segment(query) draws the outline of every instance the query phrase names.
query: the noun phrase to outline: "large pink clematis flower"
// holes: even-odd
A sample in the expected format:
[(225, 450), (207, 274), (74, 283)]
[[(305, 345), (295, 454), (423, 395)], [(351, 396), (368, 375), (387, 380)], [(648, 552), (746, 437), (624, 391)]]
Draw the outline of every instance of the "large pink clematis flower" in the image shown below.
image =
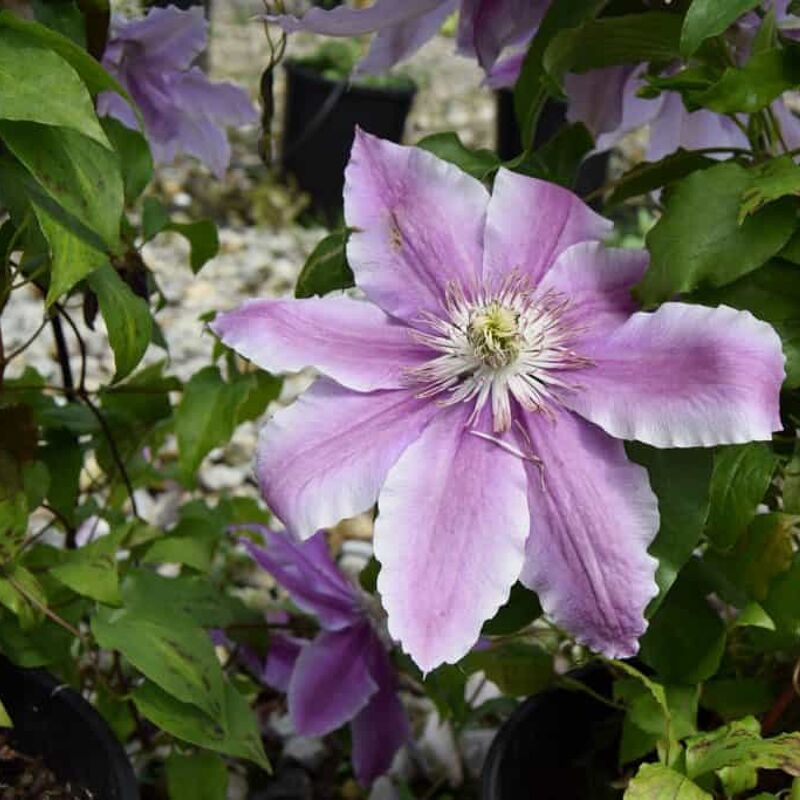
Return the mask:
[(265, 18), (278, 24), (288, 33), (303, 30), (336, 37), (346, 37), (376, 33), (368, 54), (358, 65), (357, 72), (366, 74), (383, 72), (410, 56), (435, 35), (450, 14), (460, 8), (457, 48), (462, 54), (476, 57), (483, 68), (490, 71), (505, 47), (520, 44), (532, 36), (548, 7), (551, 0), (401, 0), (377, 0), (372, 6), (362, 9), (340, 6), (330, 10), (312, 8), (300, 17), (288, 14), (270, 14)]
[(643, 468), (628, 461), (621, 439), (635, 439), (662, 448), (766, 440), (779, 427), (778, 396), (784, 373), (780, 340), (771, 327), (743, 311), (668, 303), (652, 313), (637, 313), (629, 292), (647, 267), (645, 251), (606, 249), (599, 241), (612, 226), (564, 188), (500, 169), (491, 196), (481, 183), (422, 149), (394, 145), (358, 131), (346, 177), (345, 219), (352, 230), (347, 256), (368, 302), (348, 297), (252, 301), (217, 318), (212, 327), (224, 342), (271, 372), (314, 366), (324, 375), (293, 406), (277, 413), (262, 431), (256, 469), (267, 502), (289, 527), (305, 536), (378, 504), (374, 545), (382, 566), (378, 587), (387, 612), (389, 629), (424, 671), (461, 658), (477, 640), (482, 623), (497, 611), (517, 578), (539, 593), (544, 610), (581, 641), (610, 656), (631, 656), (646, 625), (643, 610), (655, 593), (655, 561), (646, 551), (659, 526), (658, 506)]
[(322, 531), (303, 543), (286, 533), (279, 533), (260, 526), (246, 526), (258, 528), (267, 547), (245, 542), (251, 557), (283, 586), (300, 609), (317, 617), (322, 630), (312, 642), (275, 633), (270, 636), (269, 651), (262, 671), (257, 664), (255, 671), (268, 685), (287, 694), (289, 715), (298, 734), (309, 736), (325, 735), (349, 722), (352, 730), (354, 768), (360, 782), (367, 786), (389, 769), (396, 753), (410, 736), (410, 726), (398, 693), (397, 679), (386, 648), (373, 624), (361, 593), (339, 570), (331, 557)]
[[(222, 177), (230, 161), (231, 151), (225, 131), (225, 126), (251, 124), (258, 120), (258, 113), (245, 92), (231, 83), (213, 83), (193, 62), (206, 46), (207, 24), (200, 7), (183, 11), (168, 5), (164, 8), (152, 8), (143, 19), (129, 20), (115, 14), (112, 23), (111, 36), (103, 57), (103, 65), (129, 92), (141, 111), (145, 126), (145, 132), (156, 161), (167, 164), (172, 162), (178, 153), (186, 153), (203, 161), (217, 177)], [(121, 96), (105, 91), (98, 97), (98, 114), (114, 117), (130, 128), (139, 129), (139, 122), (133, 110)]]

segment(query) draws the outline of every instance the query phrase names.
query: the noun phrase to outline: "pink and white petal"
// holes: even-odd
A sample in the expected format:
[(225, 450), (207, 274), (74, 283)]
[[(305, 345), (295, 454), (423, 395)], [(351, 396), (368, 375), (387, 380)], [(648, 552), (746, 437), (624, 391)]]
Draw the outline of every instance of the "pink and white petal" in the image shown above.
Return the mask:
[(308, 645), (306, 641), (298, 638), (278, 633), (272, 633), (269, 639), (268, 652), (261, 676), (264, 683), (280, 692), (287, 692), (289, 687), (296, 664), (303, 648)]
[(295, 372), (307, 367), (314, 367), (342, 385), (357, 391), (370, 391), (380, 388), (400, 388), (408, 384), (405, 370), (421, 363), (426, 356), (419, 346), (413, 343), (408, 328), (395, 322), (375, 305), (345, 296), (319, 298), (247, 301), (236, 310), (218, 315), (210, 327), (224, 343), (262, 368), (272, 372)]
[(301, 17), (289, 14), (269, 14), (265, 16), (266, 20), (277, 24), (287, 33), (306, 31), (328, 36), (343, 37), (362, 35), (400, 24), (414, 18), (432, 11), (450, 0), (403, 0), (402, 4), (394, 0), (378, 0), (368, 8), (353, 8), (343, 5), (330, 10), (312, 8)]
[(747, 313), (722, 306), (716, 308), (678, 303), (666, 303), (653, 313), (637, 313), (606, 338), (596, 340), (580, 351), (594, 363), (576, 375), (578, 387), (561, 398), (568, 406), (615, 437), (638, 440), (657, 447), (681, 447), (708, 446), (770, 439), (773, 431), (780, 430), (779, 394), (784, 375), (784, 360), (780, 339), (772, 327)]
[(287, 696), (289, 714), (297, 733), (306, 736), (319, 736), (327, 734), (349, 721), (361, 711), (379, 688), (369, 670), (369, 645), (373, 634), (368, 622), (363, 622), (355, 626), (334, 632), (323, 632), (303, 648), (298, 658), (289, 684)]
[(384, 73), (397, 63), (409, 57), (437, 33), (447, 18), (457, 6), (457, 0), (444, 0), (431, 10), (414, 17), (380, 29), (372, 41), (367, 55), (357, 64), (355, 71), (356, 75)]
[(472, 408), (462, 404), (445, 409), (406, 451), (390, 471), (379, 497), (379, 514), (375, 526), (375, 554), (382, 566), (377, 585), (388, 616), (389, 631), (425, 673), (445, 662), (455, 662), (469, 651), (479, 637), (481, 626), (504, 603), (523, 566), (525, 540), (529, 529), (524, 470), (521, 461), (497, 444), (471, 434), (466, 424)]
[(618, 327), (630, 317), (638, 308), (631, 294), (632, 287), (641, 280), (647, 267), (649, 257), (647, 251), (634, 249), (608, 248), (597, 242), (581, 242), (565, 250), (546, 274), (537, 288), (537, 293), (554, 293), (570, 300), (567, 311), (571, 323), (581, 329), (580, 340), (605, 334)]
[(481, 270), (483, 230), (489, 194), (482, 184), (456, 167), (419, 148), (402, 146), (372, 136), (358, 129), (346, 173), (344, 197), (345, 219), (352, 231), (347, 246), (347, 255), (358, 285), (375, 302), (390, 314), (408, 321), (418, 318), (422, 311), (441, 312), (448, 284), (455, 281), (465, 288), (475, 286)]
[(408, 446), (417, 439), (425, 427), (440, 410), (435, 403), (418, 399), (406, 390), (382, 391), (366, 394), (349, 391), (326, 379), (320, 379), (290, 407), (278, 412), (262, 430), (256, 460), (256, 472), (267, 503), (288, 528), (305, 538), (344, 519), (366, 511), (373, 506), (389, 470)]
[(379, 640), (374, 636), (370, 649), (370, 672), (377, 685), (378, 689), (366, 705), (351, 722), (353, 745), (352, 756), (355, 773), (361, 785), (368, 786), (388, 771), (398, 750), (410, 739), (411, 731), (407, 715), (398, 694), (397, 680), (388, 656)]
[(597, 214), (570, 191), (555, 184), (525, 176), (501, 168), (498, 172), (488, 209), (484, 242), (483, 279), (486, 284), (498, 287), (514, 273), (521, 274), (535, 287), (564, 250), (578, 242), (603, 239), (613, 228), (612, 223)]
[(531, 529), (521, 581), (539, 594), (542, 606), (555, 622), (582, 642), (610, 657), (628, 657), (638, 650), (637, 640), (646, 629), (645, 608), (658, 591), (654, 578), (657, 561), (646, 552), (659, 527), (658, 505), (645, 468), (628, 461), (623, 444), (563, 408), (550, 417), (540, 414), (522, 414), (520, 419), (532, 449), (543, 465), (527, 464)]

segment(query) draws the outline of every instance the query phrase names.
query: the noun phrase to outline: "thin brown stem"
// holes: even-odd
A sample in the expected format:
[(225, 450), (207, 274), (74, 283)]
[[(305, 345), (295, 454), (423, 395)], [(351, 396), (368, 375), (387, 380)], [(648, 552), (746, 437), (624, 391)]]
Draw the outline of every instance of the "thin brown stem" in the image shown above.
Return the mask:
[(47, 605), (43, 603), (12, 577), (8, 575), (4, 575), (6, 579), (12, 587), (30, 603), (41, 611), (44, 615), (79, 639), (83, 641), (83, 636), (80, 631), (67, 621), (51, 610)]

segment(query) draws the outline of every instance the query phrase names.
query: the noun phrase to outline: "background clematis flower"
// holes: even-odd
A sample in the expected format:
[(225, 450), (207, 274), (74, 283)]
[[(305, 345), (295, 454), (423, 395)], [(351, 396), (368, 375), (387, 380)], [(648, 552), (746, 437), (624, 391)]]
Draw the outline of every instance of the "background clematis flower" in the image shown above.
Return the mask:
[(372, 6), (362, 9), (340, 6), (330, 10), (312, 8), (300, 17), (289, 14), (270, 14), (265, 18), (278, 24), (288, 33), (302, 30), (330, 36), (345, 37), (376, 33), (368, 53), (357, 67), (357, 73), (366, 74), (383, 72), (410, 56), (435, 35), (450, 14), (460, 8), (457, 44), (460, 53), (476, 57), (483, 68), (489, 73), (505, 47), (521, 44), (533, 35), (551, 0), (440, 0), (377, 0)]
[(784, 373), (780, 340), (772, 328), (746, 312), (668, 302), (652, 314), (637, 312), (629, 292), (646, 271), (646, 251), (606, 249), (600, 242), (612, 226), (565, 188), (500, 169), (491, 197), (482, 183), (422, 149), (391, 144), (358, 131), (346, 174), (345, 219), (351, 231), (347, 258), (368, 302), (346, 297), (253, 301), (216, 319), (212, 327), (226, 344), (271, 372), (314, 366), (324, 375), (293, 405), (277, 413), (262, 431), (255, 469), (267, 502), (286, 524), (303, 536), (378, 504), (374, 548), (382, 567), (378, 584), (391, 632), (424, 671), (461, 658), (477, 640), (482, 623), (504, 603), (517, 578), (539, 594), (543, 607), (557, 623), (597, 651), (616, 657), (632, 655), (645, 628), (644, 608), (655, 593), (655, 560), (646, 551), (659, 526), (659, 510), (645, 470), (627, 459), (621, 439), (635, 439), (657, 447), (690, 447), (768, 439), (779, 426), (779, 392)]
[[(207, 24), (200, 6), (184, 11), (169, 5), (163, 8), (151, 8), (144, 18), (131, 21), (115, 14), (110, 37), (103, 59), (103, 65), (128, 91), (141, 111), (147, 136), (155, 161), (170, 164), (178, 153), (187, 153), (203, 161), (217, 177), (222, 177), (230, 161), (231, 152), (225, 130), (226, 126), (250, 124), (257, 122), (258, 113), (245, 92), (231, 83), (212, 83), (199, 67), (190, 65), (206, 46)], [(133, 109), (117, 93), (105, 92), (98, 97), (98, 114), (114, 117), (127, 126), (138, 130), (140, 126)]]
[(397, 693), (396, 676), (385, 647), (371, 621), (361, 592), (345, 578), (332, 560), (322, 530), (303, 543), (288, 534), (275, 532), (260, 526), (254, 526), (263, 535), (266, 547), (260, 547), (245, 539), (244, 543), (253, 559), (281, 584), (301, 610), (317, 617), (322, 630), (312, 642), (281, 634), (272, 633), (267, 658), (261, 676), (265, 683), (287, 694), (289, 714), (297, 733), (309, 736), (324, 735), (350, 722), (353, 740), (353, 761), (356, 775), (362, 784), (368, 785), (388, 770), (397, 751), (410, 738), (409, 722)]

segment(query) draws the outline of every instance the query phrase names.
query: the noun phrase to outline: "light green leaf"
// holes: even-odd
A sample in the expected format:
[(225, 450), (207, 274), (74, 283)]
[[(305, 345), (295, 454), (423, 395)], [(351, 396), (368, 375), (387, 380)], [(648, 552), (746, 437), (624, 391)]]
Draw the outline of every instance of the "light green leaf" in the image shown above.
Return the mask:
[(760, 604), (756, 602), (749, 602), (742, 610), (737, 618), (735, 623), (737, 627), (756, 627), (774, 631), (776, 628), (775, 623)]
[(22, 491), (7, 493), (4, 486), (0, 491), (4, 492), (0, 499), (0, 564), (7, 565), (15, 559), (25, 539), (28, 523), (29, 509), (26, 494)]
[(119, 605), (121, 601), (117, 566), (116, 549), (126, 531), (123, 527), (90, 543), (79, 549), (64, 552), (60, 563), (50, 568), (50, 574), (57, 580), (78, 594), (85, 596), (109, 605)]
[(69, 63), (56, 53), (17, 31), (6, 29), (0, 25), (0, 95), (3, 99), (0, 109), (0, 119), (35, 123), (69, 129), (91, 138), (105, 148), (109, 148), (110, 144), (98, 121), (90, 95), (84, 83)]
[(165, 762), (168, 795), (170, 800), (227, 800), (228, 774), (226, 764), (220, 756), (209, 752), (198, 752), (188, 755), (173, 751)]
[(704, 284), (723, 286), (760, 267), (784, 246), (794, 231), (795, 213), (791, 199), (779, 200), (746, 219), (740, 227), (738, 218), (741, 196), (753, 186), (754, 178), (749, 171), (733, 162), (726, 162), (691, 174), (676, 184), (668, 196), (666, 211), (645, 238), (651, 255), (651, 264), (643, 280), (636, 288), (639, 297), (647, 305), (672, 298), (677, 293), (690, 291)]
[(0, 703), (0, 728), (13, 728), (13, 722), (5, 707), (1, 701)]
[(47, 597), (43, 588), (33, 573), (19, 564), (13, 564), (5, 568), (0, 579), (0, 603), (17, 616), (20, 627), (23, 631), (33, 628), (42, 618), (42, 608), (47, 605)]
[(693, 0), (684, 18), (680, 41), (680, 50), (683, 58), (688, 58), (698, 49), (704, 40), (723, 33), (740, 17), (760, 4), (760, 0)]
[(475, 651), (471, 653), (462, 660), (461, 664), (469, 673), (481, 670), (486, 674), (487, 678), (496, 684), (504, 694), (516, 697), (525, 697), (541, 691), (551, 683), (554, 677), (552, 656), (539, 647), (521, 642), (504, 642), (485, 650)]
[(135, 610), (125, 608), (116, 610), (100, 607), (92, 618), (91, 624), (94, 635), (101, 647), (119, 652), (148, 678), (181, 702), (192, 704), (215, 719), (222, 719), (224, 698), (223, 674), (209, 636), (198, 626), (192, 626), (184, 616), (171, 613), (169, 608), (163, 608), (157, 618), (146, 617)]
[(207, 536), (191, 535), (193, 536), (164, 536), (153, 543), (142, 558), (142, 563), (172, 563), (183, 564), (201, 572), (206, 572), (210, 570), (216, 541), (216, 536), (212, 539)]
[(96, 294), (101, 312), (108, 332), (109, 342), (114, 353), (115, 371), (113, 382), (117, 382), (129, 375), (142, 359), (150, 342), (152, 330), (152, 317), (147, 303), (135, 294), (120, 277), (109, 263), (91, 273), (88, 279), (89, 286)]
[(264, 752), (256, 717), (243, 697), (226, 681), (223, 686), (224, 712), (217, 718), (210, 717), (194, 706), (182, 703), (160, 689), (153, 683), (147, 682), (133, 692), (133, 700), (140, 712), (157, 726), (174, 736), (190, 743), (232, 756), (248, 759), (266, 770), (271, 770)]
[(179, 462), (184, 483), (190, 484), (194, 482), (196, 472), (203, 458), (215, 447), (227, 442), (233, 433), (240, 408), (246, 399), (251, 387), (247, 381), (225, 382), (215, 366), (205, 368), (194, 374), (185, 386), (182, 400), (175, 412), (175, 427), (179, 449)]
[(723, 550), (732, 547), (744, 532), (756, 514), (756, 508), (764, 497), (778, 463), (778, 459), (770, 447), (761, 441), (747, 444), (722, 447), (715, 452), (714, 469), (711, 480), (710, 494), (711, 504), (706, 529), (707, 535), (715, 547)]
[(636, 775), (628, 785), (624, 795), (624, 800), (654, 800), (658, 799), (681, 800), (713, 800), (712, 796), (704, 791), (685, 776), (661, 764), (643, 764)]
[(298, 277), (295, 289), (295, 298), (305, 298), (317, 295), (322, 296), (336, 290), (352, 287), (355, 279), (346, 259), (346, 246), (349, 231), (336, 231), (325, 238), (316, 246), (303, 267)]
[(757, 211), (766, 204), (787, 195), (800, 196), (800, 167), (790, 156), (781, 156), (758, 166), (753, 169), (754, 180), (750, 188), (743, 194), (739, 216), (740, 222), (747, 216)]

